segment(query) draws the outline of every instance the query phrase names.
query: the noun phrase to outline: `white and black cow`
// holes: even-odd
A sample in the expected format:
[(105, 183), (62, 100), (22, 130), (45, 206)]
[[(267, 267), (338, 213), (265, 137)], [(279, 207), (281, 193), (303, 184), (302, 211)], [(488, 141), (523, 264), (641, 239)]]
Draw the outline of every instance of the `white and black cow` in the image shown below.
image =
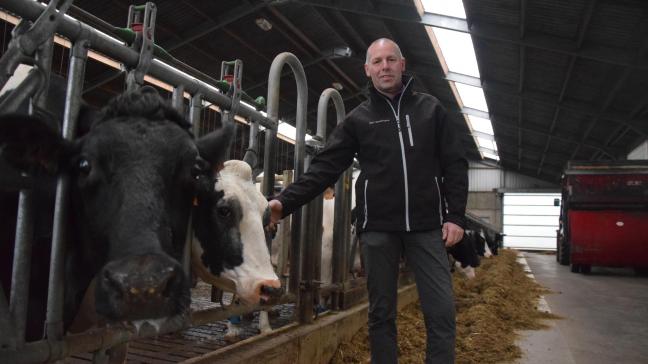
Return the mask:
[(455, 260), (453, 268), (457, 269), (468, 278), (471, 279), (475, 277), (475, 268), (479, 266), (480, 264), (479, 256), (475, 247), (475, 243), (476, 233), (472, 230), (465, 230), (462, 240), (451, 247), (447, 249), (448, 254)]
[[(216, 283), (222, 287), (222, 278), (236, 283), (234, 289), (237, 296), (244, 304), (252, 305), (266, 303), (282, 294), (281, 283), (276, 274), (271, 263), (264, 223), (268, 204), (267, 200), (254, 184), (252, 178), (252, 169), (246, 162), (238, 160), (228, 160), (218, 174), (218, 179), (213, 191), (196, 206), (195, 232), (201, 244), (194, 244), (194, 250), (192, 266), (197, 275), (209, 283)], [(221, 265), (222, 254), (230, 249), (242, 250), (242, 263), (234, 267)], [(226, 339), (231, 340), (237, 338), (241, 328), (230, 319)], [(259, 318), (259, 328), (263, 333), (271, 330), (266, 312), (261, 312)], [(240, 254), (237, 250), (231, 254)]]
[[(34, 243), (31, 278), (27, 334), (28, 340), (41, 338), (47, 290), (47, 277), (56, 176), (65, 175), (70, 179), (69, 207), (65, 261), (65, 324), (68, 329), (87, 290), (93, 281), (96, 314), (107, 321), (118, 321), (180, 318), (187, 313), (190, 299), (188, 280), (180, 264), (193, 198), (201, 188), (211, 188), (211, 166), (224, 160), (234, 128), (226, 128), (195, 141), (190, 131), (190, 124), (163, 100), (152, 87), (144, 87), (139, 90), (116, 96), (97, 117), (86, 115), (80, 125), (80, 135), (72, 140), (64, 140), (52, 126), (60, 123), (60, 113), (47, 110), (57, 121), (46, 120), (41, 116), (14, 114), (0, 116), (0, 157), (9, 165), (30, 175), (35, 213)], [(4, 189), (0, 196), (1, 275), (4, 292), (9, 292), (12, 249), (6, 242), (14, 239), (16, 218), (17, 192)], [(220, 265), (232, 267), (240, 262), (235, 253), (223, 255)], [(50, 95), (65, 95), (64, 89), (53, 80)]]

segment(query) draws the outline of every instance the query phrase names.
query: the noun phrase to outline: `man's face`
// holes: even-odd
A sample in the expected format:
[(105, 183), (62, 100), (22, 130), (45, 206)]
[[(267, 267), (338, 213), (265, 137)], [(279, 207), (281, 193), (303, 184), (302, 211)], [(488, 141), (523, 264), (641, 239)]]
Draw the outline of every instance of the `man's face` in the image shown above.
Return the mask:
[(399, 56), (394, 43), (386, 41), (382, 41), (374, 44), (367, 50), (370, 55), (368, 64), (364, 65), (367, 77), (371, 78), (374, 87), (381, 92), (391, 95), (396, 94), (402, 88), (402, 74), (405, 69), (405, 59)]

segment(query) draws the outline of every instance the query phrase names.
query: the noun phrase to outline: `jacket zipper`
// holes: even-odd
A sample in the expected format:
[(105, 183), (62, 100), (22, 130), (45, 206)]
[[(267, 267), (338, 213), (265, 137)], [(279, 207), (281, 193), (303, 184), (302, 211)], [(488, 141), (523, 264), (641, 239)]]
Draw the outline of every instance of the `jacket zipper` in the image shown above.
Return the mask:
[(442, 204), (441, 201), (441, 194), (439, 185), (437, 177), (435, 176), (434, 178), (438, 193), (439, 205), (439, 213), (440, 223), (442, 227), (443, 225)]
[(365, 229), (367, 224), (368, 218), (368, 209), (367, 204), (368, 206), (367, 195), (368, 180), (369, 179), (365, 180), (364, 191), (364, 217), (363, 230)]
[(412, 80), (411, 78), (405, 86), (400, 94), (397, 106), (397, 110), (394, 109), (390, 101), (387, 97), (383, 95), (383, 97), (390, 107), (396, 119), (399, 136), (401, 151), (402, 158), (404, 179), (405, 209), (405, 213), (406, 231), (409, 232), (410, 230), (409, 215), (409, 198), (408, 179), (407, 166), (403, 136), (400, 123), (400, 109), (402, 97)]
[(412, 129), (411, 127), (409, 114), (406, 114), (406, 124), (408, 131), (409, 139), (410, 143), (410, 147), (413, 147), (414, 145), (412, 133)]

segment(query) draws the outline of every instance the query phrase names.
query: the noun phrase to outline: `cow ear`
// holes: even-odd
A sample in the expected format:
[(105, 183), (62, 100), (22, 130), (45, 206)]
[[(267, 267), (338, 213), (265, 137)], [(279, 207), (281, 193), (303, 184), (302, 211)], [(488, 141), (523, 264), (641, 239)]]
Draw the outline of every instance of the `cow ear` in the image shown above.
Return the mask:
[(22, 114), (8, 114), (0, 116), (0, 156), (9, 164), (20, 171), (29, 172), (43, 171), (53, 174), (57, 173), (63, 160), (73, 151), (72, 143), (65, 140), (42, 119)]
[(220, 165), (226, 160), (229, 159), (229, 152), (232, 140), (235, 133), (235, 125), (229, 122), (224, 124), (223, 127), (204, 136), (197, 140), (196, 144), (201, 158), (202, 158), (210, 162), (213, 167)]

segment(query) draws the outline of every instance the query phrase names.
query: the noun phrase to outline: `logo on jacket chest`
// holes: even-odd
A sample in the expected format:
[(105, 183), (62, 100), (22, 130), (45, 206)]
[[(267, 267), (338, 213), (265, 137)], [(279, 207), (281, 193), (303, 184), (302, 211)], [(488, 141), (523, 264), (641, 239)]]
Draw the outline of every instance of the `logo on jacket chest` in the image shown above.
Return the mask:
[(379, 120), (369, 121), (369, 125), (373, 125), (383, 123), (389, 122), (392, 120), (388, 119), (383, 119)]

